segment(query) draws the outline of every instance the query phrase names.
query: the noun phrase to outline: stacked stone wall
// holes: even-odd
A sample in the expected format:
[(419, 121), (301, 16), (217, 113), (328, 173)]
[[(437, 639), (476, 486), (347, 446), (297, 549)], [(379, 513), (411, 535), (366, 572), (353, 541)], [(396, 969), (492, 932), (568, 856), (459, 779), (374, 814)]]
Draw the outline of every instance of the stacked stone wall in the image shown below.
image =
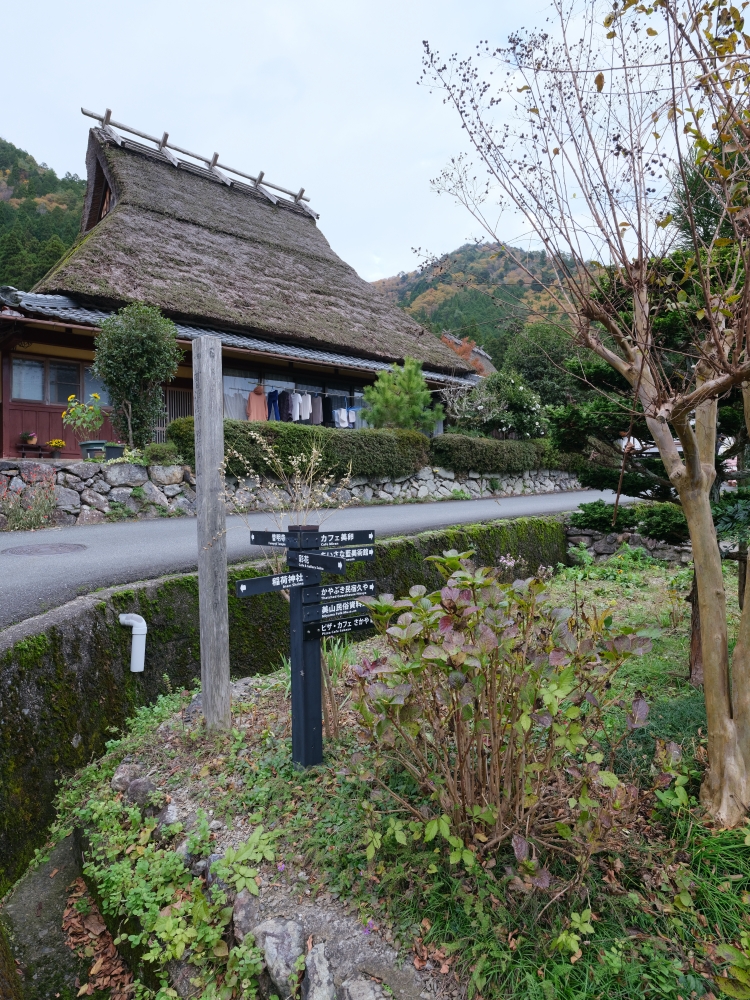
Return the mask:
[[(128, 463), (105, 464), (92, 462), (46, 462), (2, 460), (0, 464), (0, 499), (17, 494), (22, 505), (29, 505), (40, 482), (54, 486), (56, 506), (51, 518), (54, 525), (90, 524), (128, 518), (148, 519), (163, 516), (193, 516), (196, 512), (195, 476), (189, 466), (177, 465), (147, 467)], [(475, 472), (464, 474), (436, 467), (426, 466), (413, 475), (401, 477), (356, 477), (348, 484), (349, 488), (332, 487), (339, 499), (362, 504), (402, 503), (551, 493), (581, 488), (574, 473), (543, 469), (514, 474), (482, 475)], [(274, 499), (266, 481), (261, 479), (242, 483), (230, 480), (227, 485), (228, 500), (239, 510), (267, 510)], [(0, 531), (7, 527), (7, 518), (0, 507)]]

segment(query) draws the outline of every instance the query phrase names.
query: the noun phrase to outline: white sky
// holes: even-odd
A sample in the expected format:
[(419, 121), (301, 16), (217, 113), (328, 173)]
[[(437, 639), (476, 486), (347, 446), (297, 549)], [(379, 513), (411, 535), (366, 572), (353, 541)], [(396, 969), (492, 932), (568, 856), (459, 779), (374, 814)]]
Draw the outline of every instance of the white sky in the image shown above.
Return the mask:
[(0, 135), (56, 169), (85, 175), (84, 161), (88, 127), (94, 123), (80, 114), (80, 106), (102, 112), (110, 106), (115, 119), (154, 135), (167, 130), (173, 142), (207, 156), (218, 150), (222, 161), (252, 174), (263, 168), (268, 180), (293, 189), (304, 186), (321, 218), (319, 224), (335, 251), (369, 280), (413, 269), (418, 261), (411, 248), (420, 246), (436, 253), (448, 252), (481, 232), (462, 208), (431, 192), (429, 181), (463, 145), (460, 125), (438, 95), (416, 85), (421, 69), (422, 38), (443, 52), (469, 54), (482, 38), (500, 45), (515, 28), (543, 23), (546, 15), (544, 0), (376, 0), (225, 0), (208, 4), (190, 0), (135, 0), (117, 4), (91, 0), (37, 0), (32, 33), (19, 35), (3, 49), (3, 77), (12, 82), (0, 114)]

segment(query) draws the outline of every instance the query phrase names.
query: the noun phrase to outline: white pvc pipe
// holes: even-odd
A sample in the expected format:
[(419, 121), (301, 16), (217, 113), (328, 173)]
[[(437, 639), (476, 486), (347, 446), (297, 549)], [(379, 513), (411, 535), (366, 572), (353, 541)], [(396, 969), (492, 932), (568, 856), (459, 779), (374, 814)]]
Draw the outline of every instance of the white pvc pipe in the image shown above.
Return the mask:
[(147, 624), (142, 616), (135, 614), (119, 614), (119, 620), (121, 625), (132, 627), (131, 661), (130, 668), (131, 672), (143, 672), (144, 668), (147, 628)]

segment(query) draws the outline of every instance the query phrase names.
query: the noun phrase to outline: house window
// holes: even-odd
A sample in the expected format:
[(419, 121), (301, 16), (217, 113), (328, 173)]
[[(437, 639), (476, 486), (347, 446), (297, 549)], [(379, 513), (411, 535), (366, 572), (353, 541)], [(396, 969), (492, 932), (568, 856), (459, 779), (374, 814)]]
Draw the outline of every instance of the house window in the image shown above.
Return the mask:
[(16, 399), (45, 402), (45, 362), (41, 361), (23, 358), (13, 358), (12, 371), (12, 397)]
[(77, 397), (80, 391), (80, 364), (58, 361), (49, 361), (48, 366), (48, 402), (52, 403), (67, 404), (68, 398), (72, 395)]
[(71, 394), (88, 402), (92, 393), (98, 393), (100, 405), (109, 406), (110, 402), (108, 394), (91, 370), (91, 366), (75, 361), (56, 359), (45, 360), (33, 358), (14, 356), (12, 360), (12, 398), (16, 400), (31, 401), (56, 405), (66, 405)]
[(95, 393), (100, 397), (99, 401), (100, 405), (107, 406), (110, 404), (109, 395), (99, 379), (95, 377), (90, 366), (84, 368), (84, 399), (87, 403), (91, 395)]

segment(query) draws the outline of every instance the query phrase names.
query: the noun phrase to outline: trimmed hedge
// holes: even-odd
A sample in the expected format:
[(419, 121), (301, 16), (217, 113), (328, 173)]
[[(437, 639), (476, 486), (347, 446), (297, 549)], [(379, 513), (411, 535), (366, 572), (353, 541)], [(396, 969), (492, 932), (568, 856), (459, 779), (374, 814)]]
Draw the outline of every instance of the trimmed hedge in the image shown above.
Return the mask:
[(460, 435), (449, 434), (436, 437), (431, 442), (431, 460), (433, 465), (460, 473), (477, 472), (485, 475), (515, 473), (538, 469), (552, 469), (577, 473), (586, 463), (581, 455), (558, 452), (548, 439), (516, 440), (499, 440)]
[[(322, 442), (325, 464), (337, 477), (346, 474), (350, 461), (352, 476), (383, 477), (395, 478), (413, 474), (426, 465), (436, 466), (459, 473), (477, 472), (488, 475), (518, 473), (538, 469), (550, 469), (573, 472), (580, 472), (587, 464), (582, 455), (562, 453), (556, 450), (548, 439), (526, 440), (499, 440), (452, 434), (438, 436), (431, 441), (420, 432), (382, 429), (341, 430), (288, 423), (249, 423), (244, 421), (224, 420), (225, 444), (244, 456), (256, 472), (267, 472), (261, 450), (248, 431), (260, 433), (286, 459), (304, 452), (313, 436)], [(184, 417), (172, 421), (167, 428), (167, 436), (177, 447), (184, 460), (195, 468), (194, 417)], [(229, 471), (235, 475), (245, 474), (239, 463), (229, 462)]]
[[(336, 477), (345, 476), (351, 463), (352, 476), (384, 476), (395, 477), (411, 475), (430, 462), (429, 439), (419, 432), (403, 430), (365, 429), (355, 431), (279, 422), (259, 423), (224, 420), (225, 449), (231, 448), (243, 455), (255, 472), (263, 473), (267, 471), (261, 448), (249, 432), (253, 431), (263, 436), (285, 460), (305, 452), (312, 438), (321, 441), (324, 464)], [(185, 461), (195, 466), (194, 433), (194, 417), (183, 417), (171, 422), (167, 429), (167, 437), (176, 444)], [(238, 462), (229, 461), (228, 470), (235, 475), (243, 475), (245, 471)]]

